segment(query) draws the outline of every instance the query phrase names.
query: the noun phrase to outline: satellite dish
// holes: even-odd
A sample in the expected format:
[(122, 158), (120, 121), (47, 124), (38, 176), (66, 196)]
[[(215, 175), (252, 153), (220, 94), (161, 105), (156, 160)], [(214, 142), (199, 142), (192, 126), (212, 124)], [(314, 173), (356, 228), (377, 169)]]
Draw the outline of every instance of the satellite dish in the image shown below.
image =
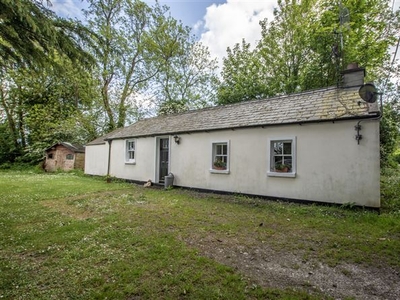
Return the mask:
[(369, 103), (373, 103), (377, 101), (377, 95), (378, 95), (376, 87), (372, 84), (368, 83), (360, 87), (359, 92), (360, 97), (365, 101)]

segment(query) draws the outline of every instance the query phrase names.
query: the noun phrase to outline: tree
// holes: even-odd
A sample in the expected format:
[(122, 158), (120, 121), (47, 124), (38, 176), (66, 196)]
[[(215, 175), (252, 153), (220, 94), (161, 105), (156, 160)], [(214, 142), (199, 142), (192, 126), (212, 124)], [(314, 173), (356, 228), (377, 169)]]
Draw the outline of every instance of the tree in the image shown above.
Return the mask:
[(97, 117), (91, 112), (93, 108), (92, 104), (97, 97), (93, 82), (88, 72), (75, 66), (66, 57), (59, 57), (57, 64), (64, 66), (64, 72), (59, 72), (59, 68), (48, 68), (39, 73), (35, 69), (18, 66), (14, 64), (0, 68), (0, 111), (4, 112), (0, 119), (0, 125), (4, 127), (0, 134), (8, 134), (7, 140), (4, 136), (0, 138), (5, 140), (10, 149), (8, 159), (13, 160), (22, 155), (24, 161), (36, 161), (42, 157), (44, 149), (55, 142), (66, 141), (80, 143), (85, 143), (95, 138), (99, 134), (96, 130), (94, 121)]
[[(93, 34), (78, 22), (64, 19), (57, 16), (39, 0), (0, 0), (0, 110), (2, 114), (0, 121), (0, 138), (6, 147), (2, 147), (1, 153), (4, 160), (14, 161), (24, 154), (25, 160), (34, 161), (42, 157), (44, 149), (55, 141), (64, 140), (67, 136), (59, 135), (60, 131), (65, 131), (67, 126), (56, 125), (67, 121), (83, 112), (79, 110), (84, 102), (85, 93), (91, 93), (89, 85), (82, 87), (89, 80), (88, 73), (79, 66), (89, 67), (94, 62), (93, 57), (84, 50), (84, 46), (92, 44)], [(68, 136), (69, 141), (77, 140), (76, 134)], [(84, 120), (85, 116), (78, 117)], [(51, 1), (45, 1), (49, 5)], [(47, 121), (50, 117), (52, 122)], [(36, 122), (31, 121), (36, 118)]]
[(213, 104), (215, 97), (215, 89), (217, 61), (209, 58), (210, 54), (207, 48), (190, 37), (190, 32), (189, 28), (185, 28), (181, 38), (180, 44), (182, 49), (178, 54), (166, 61), (165, 65), (151, 82), (150, 86), (152, 87), (150, 93), (155, 99), (159, 114), (163, 114), (178, 113), (186, 110), (202, 108)]
[(243, 39), (241, 44), (236, 44), (232, 49), (228, 47), (227, 52), (227, 56), (223, 60), (222, 80), (218, 88), (218, 104), (228, 104), (243, 101), (257, 99), (272, 95), (273, 93), (267, 83), (266, 74), (262, 74), (263, 67), (261, 65), (261, 61), (257, 56), (257, 51), (250, 51), (250, 44)]
[(273, 92), (273, 94), (285, 94), (300, 91), (308, 88), (305, 84), (306, 79), (305, 72), (307, 66), (313, 64), (314, 55), (310, 46), (313, 28), (316, 21), (319, 8), (317, 1), (313, 0), (302, 1), (294, 0), (278, 0), (278, 8), (274, 12), (274, 19), (269, 25), (267, 20), (260, 22), (262, 38), (257, 46), (257, 51), (262, 67), (262, 73), (269, 77), (266, 83)]
[[(361, 66), (365, 67), (367, 71), (367, 81), (379, 80), (385, 76), (385, 65), (390, 58), (389, 50), (397, 41), (397, 34), (399, 30), (399, 12), (393, 12), (388, 1), (380, 0), (344, 0), (339, 3), (335, 3), (327, 0), (320, 0), (322, 14), (320, 15), (312, 36), (312, 48), (317, 58), (313, 66), (319, 66), (319, 72), (309, 68), (307, 75), (310, 82), (317, 82), (316, 87), (327, 85), (333, 85), (338, 83), (340, 70), (346, 69), (346, 66), (350, 63), (356, 62)], [(324, 81), (317, 78), (324, 78)]]
[(20, 149), (15, 147), (14, 141), (10, 132), (8, 124), (1, 121), (0, 124), (0, 165), (4, 164), (5, 163), (13, 163), (16, 159), (18, 157), (21, 155)]
[(168, 59), (176, 51), (175, 38), (168, 35), (171, 23), (164, 15), (166, 8), (162, 7), (157, 4), (153, 9), (143, 2), (134, 0), (123, 1), (119, 0), (90, 0), (90, 6), (86, 14), (89, 19), (90, 28), (102, 37), (102, 42), (99, 46), (100, 52), (97, 57), (99, 64), (98, 74), (101, 87), (102, 102), (108, 118), (108, 126), (107, 131), (124, 126), (127, 118), (128, 106), (138, 106), (133, 96), (144, 88), (148, 80), (156, 75), (160, 68), (160, 61)]
[(42, 66), (54, 62), (53, 58), (57, 53), (65, 55), (72, 60), (90, 65), (93, 61), (92, 57), (83, 49), (82, 41), (90, 42), (92, 36), (88, 30), (78, 22), (74, 22), (57, 17), (52, 11), (48, 9), (38, 0), (0, 0), (0, 64), (3, 65), (10, 61), (21, 63), (22, 62), (30, 65), (37, 64)]
[[(168, 15), (168, 8), (157, 3), (152, 7), (139, 0), (91, 0), (87, 13), (90, 30), (78, 23), (56, 17), (40, 0), (0, 0), (0, 109), (0, 162), (17, 160), (34, 161), (41, 158), (44, 149), (55, 142), (64, 141), (84, 143), (106, 132), (142, 117), (148, 108), (141, 101), (153, 101), (149, 106), (159, 113), (169, 113), (208, 105), (213, 98), (216, 62), (209, 59), (208, 50), (196, 42), (189, 29)], [(87, 67), (95, 59), (93, 69)], [(83, 49), (90, 51), (90, 56)]]
[[(355, 62), (367, 68), (367, 80), (375, 80), (385, 75), (383, 65), (389, 58), (388, 48), (396, 43), (396, 35), (399, 29), (399, 18), (398, 13), (392, 13), (387, 1), (379, 0), (343, 0), (339, 2), (334, 2), (326, 0), (278, 0), (278, 7), (274, 13), (274, 20), (269, 23), (266, 19), (260, 23), (262, 37), (253, 53), (243, 47), (245, 55), (241, 55), (241, 65), (248, 68), (250, 74), (246, 76), (240, 76), (237, 81), (227, 80), (245, 72), (237, 71), (237, 60), (229, 59), (232, 55), (229, 48), (227, 57), (224, 61), (223, 81), (217, 94), (223, 95), (225, 91), (235, 91), (228, 97), (235, 102), (265, 96), (264, 90), (268, 89), (267, 96), (281, 94), (285, 94), (333, 85), (340, 84), (340, 72), (350, 63)], [(258, 82), (266, 88), (257, 90), (244, 88), (238, 90), (237, 86), (251, 86), (252, 82)]]
[(214, 70), (215, 66), (207, 60), (208, 52), (200, 46), (196, 46), (190, 39), (190, 30), (168, 15), (168, 8), (157, 3), (151, 7), (139, 0), (90, 0), (90, 6), (86, 14), (89, 20), (90, 28), (103, 38), (98, 47), (100, 51), (97, 57), (99, 67), (97, 71), (102, 97), (102, 104), (107, 114), (108, 124), (106, 131), (121, 127), (141, 117), (146, 108), (142, 104), (143, 99), (156, 104), (156, 109), (162, 106), (174, 107), (172, 111), (188, 107), (196, 107), (200, 97), (198, 91), (207, 85), (212, 80), (206, 78), (210, 73), (208, 69)]
[(250, 45), (243, 40), (241, 45), (237, 44), (233, 49), (228, 48), (227, 56), (224, 60), (222, 75), (222, 82), (218, 90), (218, 104), (232, 103), (299, 91), (304, 88), (306, 66), (310, 64), (313, 54), (310, 48), (310, 37), (317, 13), (316, 0), (301, 1), (293, 0), (278, 0), (278, 7), (274, 12), (274, 20), (269, 23), (267, 19), (260, 22), (262, 37), (254, 50), (250, 50)]
[(381, 164), (384, 166), (390, 165), (391, 156), (397, 148), (400, 136), (399, 127), (399, 112), (393, 108), (393, 107), (390, 103), (385, 104), (383, 109), (384, 113), (381, 121), (380, 128), (380, 150)]
[(381, 166), (388, 166), (397, 165), (397, 163), (393, 163), (393, 155), (396, 150), (398, 150), (400, 139), (400, 101), (399, 97), (400, 91), (400, 84), (399, 80), (400, 70), (400, 66), (394, 67), (390, 65), (389, 70), (392, 71), (387, 73), (391, 78), (388, 77), (377, 83), (379, 90), (383, 92), (381, 96), (384, 102), (382, 119), (380, 125), (380, 146)]
[(11, 153), (15, 153), (20, 152), (22, 148), (26, 146), (25, 136), (23, 133), (23, 116), (22, 99), (15, 96), (16, 92), (20, 89), (13, 79), (17, 77), (17, 74), (14, 69), (3, 66), (0, 69), (0, 107), (3, 112), (2, 120), (4, 125), (8, 124), (7, 125), (7, 130), (3, 131), (4, 135), (7, 131), (9, 135), (7, 139), (13, 146), (9, 148)]

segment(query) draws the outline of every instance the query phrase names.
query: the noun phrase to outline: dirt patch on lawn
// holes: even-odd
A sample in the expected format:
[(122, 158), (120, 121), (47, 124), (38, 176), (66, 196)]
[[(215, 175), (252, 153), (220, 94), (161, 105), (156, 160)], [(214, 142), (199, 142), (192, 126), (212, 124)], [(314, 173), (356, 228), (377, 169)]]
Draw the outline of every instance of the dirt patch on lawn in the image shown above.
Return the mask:
[(339, 299), (346, 298), (376, 300), (386, 299), (390, 300), (400, 299), (400, 271), (390, 267), (368, 267), (347, 263), (332, 267), (320, 262), (315, 258), (304, 259), (300, 250), (295, 253), (279, 252), (272, 249), (266, 243), (254, 244), (250, 246), (243, 246), (231, 239), (219, 239), (214, 237), (200, 238), (191, 237), (184, 240), (188, 245), (199, 250), (202, 255), (234, 268), (253, 282), (263, 287), (286, 289), (297, 289), (305, 290), (312, 294), (323, 295)]

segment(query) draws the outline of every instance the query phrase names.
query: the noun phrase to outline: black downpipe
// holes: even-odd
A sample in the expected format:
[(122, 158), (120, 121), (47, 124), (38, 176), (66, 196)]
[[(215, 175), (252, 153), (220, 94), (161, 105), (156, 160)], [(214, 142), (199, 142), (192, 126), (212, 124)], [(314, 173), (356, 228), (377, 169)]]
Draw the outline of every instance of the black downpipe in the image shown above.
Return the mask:
[(112, 140), (108, 140), (109, 147), (108, 158), (107, 176), (107, 180), (109, 180), (110, 176), (110, 172), (111, 156), (111, 148)]

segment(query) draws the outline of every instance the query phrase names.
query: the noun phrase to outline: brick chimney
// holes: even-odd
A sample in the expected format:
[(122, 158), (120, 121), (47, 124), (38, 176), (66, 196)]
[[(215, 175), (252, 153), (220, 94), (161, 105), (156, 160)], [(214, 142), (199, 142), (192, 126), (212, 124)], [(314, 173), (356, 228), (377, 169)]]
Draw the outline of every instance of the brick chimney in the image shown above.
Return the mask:
[(343, 88), (358, 87), (364, 84), (365, 70), (365, 68), (360, 68), (357, 63), (352, 63), (347, 66), (347, 69), (341, 72), (342, 77), (341, 86)]

